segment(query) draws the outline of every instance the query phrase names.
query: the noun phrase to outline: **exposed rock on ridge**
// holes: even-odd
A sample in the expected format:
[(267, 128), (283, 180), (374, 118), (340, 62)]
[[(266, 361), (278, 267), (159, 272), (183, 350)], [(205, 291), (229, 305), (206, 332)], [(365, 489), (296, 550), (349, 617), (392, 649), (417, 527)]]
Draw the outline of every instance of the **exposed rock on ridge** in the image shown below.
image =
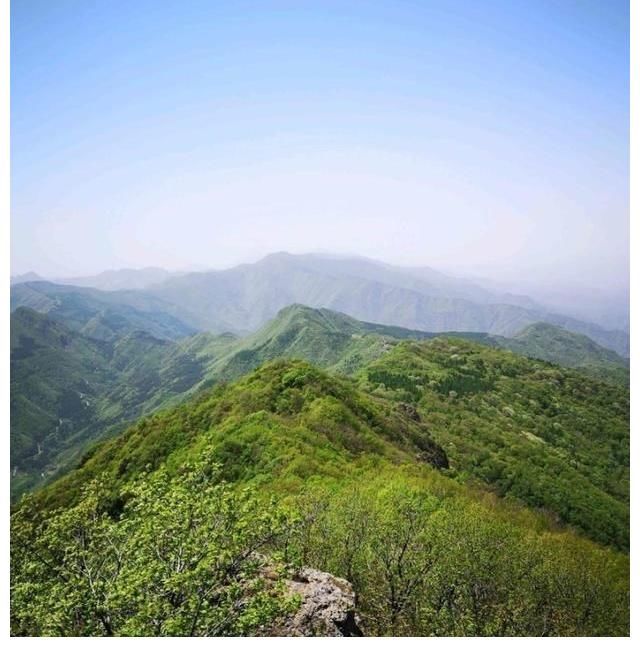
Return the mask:
[(294, 579), (288, 582), (290, 593), (301, 596), (301, 605), (294, 615), (286, 619), (275, 629), (274, 634), (282, 636), (331, 636), (336, 637), (363, 636), (355, 606), (355, 596), (352, 586), (348, 581), (334, 576), (328, 573), (309, 568), (303, 568)]

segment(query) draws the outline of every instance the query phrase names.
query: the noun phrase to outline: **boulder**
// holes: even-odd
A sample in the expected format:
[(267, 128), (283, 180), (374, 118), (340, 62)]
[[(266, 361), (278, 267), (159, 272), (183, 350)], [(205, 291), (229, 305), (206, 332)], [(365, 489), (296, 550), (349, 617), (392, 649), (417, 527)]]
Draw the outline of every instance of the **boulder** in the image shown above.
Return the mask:
[(332, 636), (336, 637), (355, 636), (363, 636), (355, 606), (355, 596), (352, 586), (347, 580), (336, 577), (328, 573), (305, 567), (300, 570), (293, 579), (288, 581), (287, 585), (291, 593), (300, 597), (301, 601), (296, 613), (282, 621), (275, 630), (274, 634), (282, 636)]

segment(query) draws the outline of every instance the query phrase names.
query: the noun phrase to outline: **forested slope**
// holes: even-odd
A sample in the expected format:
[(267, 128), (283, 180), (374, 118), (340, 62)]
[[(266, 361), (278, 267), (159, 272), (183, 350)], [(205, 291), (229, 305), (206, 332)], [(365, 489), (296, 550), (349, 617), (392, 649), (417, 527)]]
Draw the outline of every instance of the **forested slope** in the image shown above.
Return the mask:
[[(269, 363), (233, 384), (218, 386), (190, 402), (140, 421), (117, 438), (96, 446), (79, 468), (24, 501), (13, 517), (13, 633), (172, 634), (260, 633), (260, 621), (289, 601), (250, 586), (258, 553), (267, 554), (286, 569), (302, 563), (326, 569), (353, 582), (366, 633), (401, 635), (545, 635), (626, 634), (628, 630), (628, 560), (624, 555), (580, 537), (556, 524), (552, 517), (500, 499), (467, 481), (451, 479), (450, 467), (458, 469), (460, 447), (448, 454), (430, 415), (409, 403), (366, 391), (369, 369), (360, 383), (333, 375), (300, 361)], [(234, 597), (241, 590), (255, 608), (255, 616), (231, 615), (228, 626), (218, 624), (216, 612)], [(200, 570), (194, 563), (213, 564), (223, 548), (227, 559), (244, 553), (240, 568), (219, 579), (216, 571)], [(92, 589), (82, 569), (74, 570), (75, 562), (93, 563), (102, 562), (100, 586)], [(165, 570), (185, 550), (202, 555), (178, 575)], [(208, 580), (226, 594), (216, 603), (211, 587), (197, 588)], [(442, 344), (459, 352), (461, 343), (441, 339)], [(194, 524), (179, 522), (185, 515), (200, 519)], [(203, 615), (192, 615), (198, 603), (205, 603)], [(88, 541), (76, 543), (80, 526)], [(383, 357), (388, 373), (393, 350)], [(149, 591), (142, 599), (132, 595), (135, 590)], [(395, 349), (424, 348), (412, 343)], [(172, 604), (158, 604), (168, 594)], [(228, 528), (219, 537), (215, 526)]]

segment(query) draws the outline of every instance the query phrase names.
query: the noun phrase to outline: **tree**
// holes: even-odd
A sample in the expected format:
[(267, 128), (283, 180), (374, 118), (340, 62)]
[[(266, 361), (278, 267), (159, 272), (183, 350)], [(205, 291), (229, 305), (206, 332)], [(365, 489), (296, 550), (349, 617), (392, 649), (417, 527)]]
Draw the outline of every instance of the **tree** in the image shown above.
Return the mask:
[(26, 503), (14, 516), (12, 524), (12, 633), (24, 635), (163, 635), (210, 636), (255, 634), (265, 629), (273, 619), (292, 610), (296, 602), (287, 597), (282, 580), (286, 569), (275, 553), (269, 556), (269, 578), (265, 577), (266, 556), (292, 527), (292, 521), (269, 500), (260, 499), (251, 488), (235, 489), (220, 480), (220, 470), (207, 452), (196, 463), (186, 466), (174, 477), (164, 468), (153, 474), (141, 476), (123, 490), (120, 514), (101, 481), (90, 483), (77, 506), (42, 518), (33, 518)]

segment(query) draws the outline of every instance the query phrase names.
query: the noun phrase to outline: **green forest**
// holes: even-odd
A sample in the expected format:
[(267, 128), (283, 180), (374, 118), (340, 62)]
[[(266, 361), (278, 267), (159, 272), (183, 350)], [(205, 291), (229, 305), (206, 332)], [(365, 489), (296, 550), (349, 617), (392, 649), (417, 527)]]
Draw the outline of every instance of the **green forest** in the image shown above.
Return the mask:
[(540, 636), (625, 635), (629, 633), (629, 403), (628, 388), (477, 342), (446, 336), (421, 340), (385, 338), (362, 360), (348, 348), (319, 367), (284, 353), (236, 380), (212, 381), (182, 403), (142, 418), (119, 435), (89, 447), (76, 467), (16, 503), (12, 516), (12, 633), (16, 635), (270, 635), (278, 618), (294, 613), (301, 600), (288, 593), (286, 582), (300, 566), (319, 568), (352, 583), (363, 634), (387, 636)]
[[(51, 657), (41, 638), (120, 638), (91, 644), (89, 650), (121, 651), (134, 638), (195, 638), (184, 652), (256, 652), (328, 652), (324, 641), (290, 642), (294, 638), (363, 638), (359, 645), (331, 644), (354, 653), (375, 643), (387, 657), (414, 648), (429, 657), (445, 637), (499, 657), (533, 641), (484, 641), (488, 638), (615, 638), (617, 657), (631, 644), (631, 452), (631, 213), (640, 195), (629, 174), (640, 169), (629, 139), (640, 108), (638, 52), (640, 0), (596, 0), (242, 1), (218, 0), (3, 0), (7, 168), (5, 201), (9, 320), (9, 641)], [(577, 642), (546, 641), (532, 650), (578, 648)], [(65, 653), (87, 649), (82, 640), (64, 642)], [(176, 640), (153, 646), (175, 651)]]
[(354, 375), (405, 339), (428, 341), (439, 335), (463, 337), (474, 342), (552, 362), (576, 370), (597, 381), (628, 385), (629, 369), (625, 359), (582, 336), (551, 325), (534, 325), (513, 338), (477, 333), (438, 334), (359, 321), (345, 314), (325, 309), (314, 309), (297, 304), (282, 309), (273, 320), (251, 335), (201, 333), (169, 339), (177, 320), (156, 314), (140, 316), (129, 309), (96, 305), (95, 291), (55, 299), (58, 305), (47, 314), (24, 307), (17, 308), (11, 315), (11, 498), (16, 501), (22, 493), (40, 487), (73, 466), (87, 447), (93, 443), (118, 434), (139, 417), (161, 408), (174, 406), (219, 382), (231, 382), (266, 362), (280, 358), (300, 358), (338, 373)]

